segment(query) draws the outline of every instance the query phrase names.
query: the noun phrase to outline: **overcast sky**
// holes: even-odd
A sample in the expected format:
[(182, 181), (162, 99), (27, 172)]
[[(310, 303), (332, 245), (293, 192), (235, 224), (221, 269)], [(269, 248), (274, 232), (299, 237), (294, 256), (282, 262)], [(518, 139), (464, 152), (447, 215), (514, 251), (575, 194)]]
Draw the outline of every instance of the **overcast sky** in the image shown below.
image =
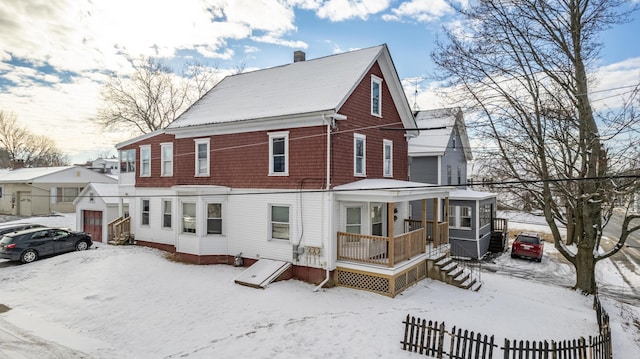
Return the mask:
[[(38, 134), (50, 136), (61, 150), (70, 156), (74, 163), (83, 162), (110, 150), (115, 155), (114, 144), (134, 136), (126, 133), (104, 133), (91, 122), (100, 100), (101, 82), (111, 73), (121, 73), (128, 68), (126, 57), (151, 56), (160, 57), (175, 67), (192, 60), (219, 68), (224, 73), (243, 66), (247, 70), (276, 66), (292, 62), (294, 50), (304, 50), (308, 59), (387, 43), (399, 75), (405, 84), (409, 102), (424, 110), (445, 105), (429, 91), (433, 85), (429, 80), (434, 70), (429, 54), (440, 28), (451, 20), (451, 11), (443, 0), (191, 0), (169, 1), (147, 0), (1, 0), (0, 5), (0, 110), (15, 113), (19, 122)], [(602, 98), (615, 99), (619, 92), (611, 90), (640, 82), (640, 49), (637, 38), (640, 28), (639, 19), (603, 34), (605, 44), (597, 85)], [(606, 106), (606, 100), (601, 100), (600, 105)]]

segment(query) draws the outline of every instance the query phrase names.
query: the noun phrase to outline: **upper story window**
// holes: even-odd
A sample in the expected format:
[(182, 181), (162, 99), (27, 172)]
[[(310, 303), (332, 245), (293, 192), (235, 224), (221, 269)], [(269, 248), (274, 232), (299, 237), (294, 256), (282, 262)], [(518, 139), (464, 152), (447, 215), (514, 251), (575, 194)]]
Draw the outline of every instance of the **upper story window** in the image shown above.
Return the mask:
[(209, 161), (210, 147), (210, 139), (199, 139), (195, 140), (195, 176), (209, 176), (210, 171), (209, 169), (210, 159)]
[(279, 132), (269, 133), (269, 150), (270, 156), (269, 171), (269, 175), (288, 175), (288, 140), (289, 132), (287, 131)]
[(141, 164), (140, 175), (142, 177), (149, 177), (151, 173), (151, 150), (150, 145), (142, 145), (144, 146), (140, 146), (140, 160)]
[(371, 78), (371, 113), (372, 115), (381, 117), (382, 115), (381, 111), (382, 101), (381, 97), (382, 95), (382, 79), (373, 75)]
[(453, 150), (456, 150), (457, 144), (457, 132), (455, 128), (454, 128), (452, 132), (452, 146)]
[(457, 166), (457, 184), (462, 184), (462, 170), (460, 166)]
[(363, 177), (366, 176), (366, 136), (358, 134), (354, 134), (354, 176), (359, 176)]
[(452, 183), (452, 172), (451, 165), (447, 165), (447, 185), (451, 185)]
[(383, 140), (383, 173), (384, 177), (393, 177), (393, 142), (390, 140)]
[(173, 176), (173, 143), (161, 143), (161, 176)]
[(123, 173), (131, 172), (135, 172), (135, 161), (136, 153), (134, 148), (129, 150), (124, 150), (119, 152), (120, 162), (120, 172)]

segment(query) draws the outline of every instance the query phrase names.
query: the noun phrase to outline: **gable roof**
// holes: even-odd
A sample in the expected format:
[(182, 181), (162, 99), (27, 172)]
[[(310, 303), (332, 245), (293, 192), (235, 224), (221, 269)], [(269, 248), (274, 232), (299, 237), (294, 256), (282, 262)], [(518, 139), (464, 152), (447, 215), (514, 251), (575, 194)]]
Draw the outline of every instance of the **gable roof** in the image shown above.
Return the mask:
[(377, 46), (289, 64), (226, 77), (169, 125), (166, 128), (170, 133), (180, 129), (214, 125), (235, 123), (252, 120), (278, 119), (313, 115), (319, 119), (323, 115), (337, 114), (341, 107), (372, 66), (378, 61), (397, 108), (406, 128), (415, 128), (415, 123), (401, 84), (386, 45)]
[(33, 183), (84, 183), (93, 181), (98, 182), (112, 183), (117, 182), (117, 179), (96, 172), (80, 166), (62, 166), (60, 167), (49, 167), (21, 168), (13, 170), (0, 174), (0, 183), (24, 183), (28, 182)]
[(464, 152), (466, 160), (470, 161), (472, 157), (471, 149), (464, 122), (462, 111), (458, 108), (444, 108), (439, 109), (420, 111), (416, 113), (416, 123), (419, 129), (423, 129), (418, 136), (409, 140), (408, 156), (442, 156), (446, 152), (454, 127), (461, 138), (461, 146)]
[(106, 205), (119, 205), (119, 192), (117, 183), (89, 183), (79, 194), (73, 201), (75, 206), (82, 198), (90, 196), (87, 194), (94, 190), (96, 195), (96, 196), (102, 199)]

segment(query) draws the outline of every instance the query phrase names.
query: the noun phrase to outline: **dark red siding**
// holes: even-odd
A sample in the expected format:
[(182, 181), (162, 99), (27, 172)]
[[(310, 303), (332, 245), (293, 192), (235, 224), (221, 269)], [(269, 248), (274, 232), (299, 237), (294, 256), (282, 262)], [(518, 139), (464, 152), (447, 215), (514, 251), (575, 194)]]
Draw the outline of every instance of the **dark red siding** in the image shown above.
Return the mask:
[[(136, 149), (136, 187), (168, 187), (174, 185), (216, 185), (237, 188), (262, 188), (309, 189), (322, 188), (326, 182), (326, 126), (310, 127), (241, 133), (210, 136), (210, 175), (206, 177), (195, 177), (195, 138), (175, 139), (173, 135), (161, 134), (126, 146), (121, 149)], [(353, 175), (353, 151), (354, 133), (366, 135), (366, 178), (383, 178), (383, 139), (393, 140), (393, 179), (407, 180), (407, 144), (404, 131), (384, 131), (381, 127), (399, 128), (403, 126), (380, 68), (376, 62), (338, 112), (347, 116), (347, 120), (337, 121), (337, 128), (331, 132), (331, 184), (335, 186), (362, 179)], [(269, 176), (269, 132), (289, 131), (289, 176)], [(371, 74), (382, 78), (382, 117), (372, 116), (370, 112)], [(161, 178), (161, 145), (165, 142), (174, 142), (174, 176)], [(139, 177), (139, 146), (151, 144), (151, 177)]]

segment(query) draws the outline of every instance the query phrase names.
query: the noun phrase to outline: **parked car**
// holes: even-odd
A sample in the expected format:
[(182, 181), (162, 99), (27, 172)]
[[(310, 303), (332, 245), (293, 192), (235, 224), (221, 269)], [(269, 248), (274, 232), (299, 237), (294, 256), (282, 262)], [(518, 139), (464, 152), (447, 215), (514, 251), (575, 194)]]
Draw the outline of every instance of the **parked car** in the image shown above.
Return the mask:
[(519, 257), (533, 259), (540, 263), (542, 259), (544, 244), (539, 234), (538, 233), (522, 232), (516, 236), (512, 244), (511, 255), (512, 258)]
[(0, 237), (5, 234), (12, 232), (15, 232), (24, 230), (32, 228), (43, 228), (44, 226), (39, 224), (29, 223), (2, 223), (4, 224), (0, 224)]
[(0, 258), (8, 259), (12, 261), (20, 261), (23, 263), (30, 263), (44, 256), (51, 255), (73, 251), (79, 251), (89, 249), (93, 244), (91, 236), (88, 233), (71, 231), (66, 229), (42, 227), (15, 232), (8, 233), (1, 237), (0, 242)]

